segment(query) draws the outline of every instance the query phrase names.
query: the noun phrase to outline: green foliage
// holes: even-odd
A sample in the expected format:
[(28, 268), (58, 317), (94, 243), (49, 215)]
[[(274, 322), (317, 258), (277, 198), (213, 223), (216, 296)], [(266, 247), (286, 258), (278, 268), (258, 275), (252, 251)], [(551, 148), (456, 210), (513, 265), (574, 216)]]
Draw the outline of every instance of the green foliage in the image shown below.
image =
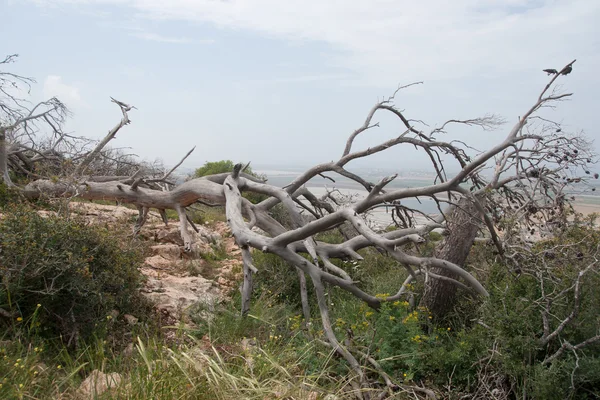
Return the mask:
[(219, 242), (219, 244), (210, 244), (210, 251), (203, 251), (199, 254), (202, 259), (208, 261), (219, 261), (224, 260), (229, 258), (229, 254), (226, 249), (224, 242)]
[[(197, 169), (194, 174), (195, 178), (211, 175), (225, 173), (229, 173), (233, 171), (234, 165), (233, 161), (229, 160), (219, 160), (221, 161), (207, 162), (201, 167)], [(256, 204), (266, 199), (268, 196), (256, 193), (243, 193), (244, 197), (251, 201), (252, 203)], [(260, 175), (252, 171), (252, 169), (249, 165), (243, 172), (260, 179), (265, 179), (265, 175)]]
[(45, 198), (41, 198), (31, 202), (25, 198), (19, 188), (15, 187), (9, 187), (4, 183), (0, 181), (0, 210), (4, 210), (9, 211), (8, 208), (12, 206), (22, 204), (26, 202), (32, 207), (43, 209), (53, 209), (54, 207)]
[[(569, 398), (585, 399), (600, 395), (599, 387), (600, 343), (591, 344), (580, 351), (577, 357), (569, 350), (550, 363), (544, 363), (545, 359), (554, 354), (565, 341), (574, 345), (595, 336), (600, 329), (598, 314), (600, 307), (600, 295), (596, 289), (600, 283), (600, 277), (597, 272), (587, 273), (581, 281), (581, 304), (576, 317), (558, 336), (547, 344), (541, 342), (544, 332), (542, 313), (544, 307), (550, 307), (549, 331), (553, 330), (573, 312), (575, 304), (574, 295), (574, 284), (578, 274), (595, 261), (600, 240), (600, 233), (589, 221), (580, 221), (557, 237), (537, 243), (532, 252), (523, 254), (517, 261), (522, 273), (515, 275), (507, 265), (494, 261), (493, 249), (488, 246), (475, 246), (471, 258), (488, 261), (485, 285), (490, 293), (490, 298), (479, 308), (468, 306), (466, 301), (462, 308), (464, 320), (480, 320), (482, 324), (471, 326), (465, 322), (461, 326), (454, 343), (449, 341), (442, 351), (433, 352), (427, 360), (430, 369), (450, 374), (446, 359), (450, 360), (454, 371), (453, 382), (466, 388), (474, 385), (473, 374), (485, 368), (486, 376), (495, 375), (505, 377), (506, 385), (516, 394), (530, 398), (558, 399)], [(552, 301), (544, 301), (545, 295), (549, 299), (560, 293), (565, 294)]]
[(429, 233), (429, 240), (433, 241), (434, 242), (442, 241), (443, 237), (440, 233), (432, 231), (432, 232)]
[(10, 204), (16, 204), (22, 201), (22, 197), (19, 191), (15, 188), (8, 187), (4, 182), (0, 182), (0, 208), (4, 208), (6, 206)]
[(217, 308), (213, 318), (208, 320), (202, 317), (201, 312), (197, 314), (195, 321), (198, 325), (198, 330), (193, 335), (200, 337), (208, 335), (213, 343), (220, 344), (236, 343), (245, 338), (252, 338), (259, 341), (267, 342), (274, 337), (285, 334), (287, 325), (287, 316), (293, 312), (293, 308), (281, 303), (266, 293), (253, 299), (252, 308), (248, 317), (242, 317), (239, 310), (240, 296), (237, 292), (231, 301)]
[(141, 281), (141, 274), (136, 270), (142, 261), (142, 251), (119, 240), (115, 230), (85, 225), (84, 221), (70, 220), (52, 216), (42, 217), (26, 207), (16, 206), (9, 209), (0, 221), (0, 270), (2, 274), (2, 285), (0, 289), (0, 306), (14, 315), (15, 321), (11, 328), (15, 335), (26, 333), (46, 337), (62, 336), (64, 340), (74, 342), (78, 339), (86, 340), (99, 333), (103, 328), (111, 324), (111, 311), (116, 309), (122, 313), (135, 313), (138, 317), (144, 309), (142, 298), (138, 291)]
[[(396, 381), (428, 381), (437, 388), (447, 387), (452, 382), (452, 397), (461, 393), (477, 393), (486, 384), (517, 397), (558, 399), (567, 398), (593, 398), (598, 395), (600, 368), (600, 341), (588, 346), (578, 354), (579, 360), (568, 350), (551, 363), (544, 364), (545, 359), (556, 352), (565, 341), (574, 345), (596, 335), (599, 330), (600, 293), (596, 289), (600, 284), (600, 275), (596, 272), (587, 274), (582, 282), (582, 299), (577, 317), (559, 336), (546, 345), (539, 343), (543, 334), (540, 276), (533, 272), (545, 266), (542, 274), (546, 293), (567, 293), (552, 305), (551, 330), (574, 310), (573, 285), (578, 274), (595, 260), (600, 242), (600, 236), (591, 219), (578, 221), (561, 235), (538, 244), (531, 253), (515, 259), (525, 273), (517, 276), (510, 267), (499, 261), (493, 247), (481, 243), (473, 247), (468, 263), (477, 266), (477, 277), (491, 293), (487, 301), (463, 295), (450, 324), (444, 326), (432, 324), (426, 309), (410, 307), (406, 301), (414, 295), (414, 304), (418, 304), (422, 282), (410, 288), (408, 296), (397, 302), (386, 303), (376, 312), (343, 290), (333, 287), (327, 289), (331, 320), (339, 340), (343, 342), (350, 340), (352, 348), (371, 354)], [(288, 331), (297, 347), (309, 340), (303, 324), (296, 273), (277, 257), (261, 253), (255, 255), (255, 263), (261, 271), (256, 279), (257, 291), (275, 301), (296, 307)], [(364, 261), (333, 261), (351, 274), (368, 293), (395, 293), (407, 275), (402, 267), (376, 250), (361, 250)], [(420, 247), (421, 254), (433, 254), (438, 237), (432, 234), (428, 243)], [(316, 304), (312, 303), (313, 335), (320, 336)], [(334, 231), (318, 235), (318, 239), (336, 243), (340, 239)], [(331, 366), (337, 374), (347, 367), (341, 360)]]
[(314, 363), (319, 373), (312, 375), (302, 374), (302, 365), (306, 363), (307, 354), (315, 354), (314, 345), (305, 345), (302, 350), (283, 340), (269, 338), (265, 340), (251, 339), (247, 345), (237, 342), (226, 345), (214, 344), (206, 337), (201, 340), (187, 338), (186, 343), (176, 347), (168, 347), (160, 337), (145, 337), (141, 331), (141, 336), (133, 336), (131, 343), (131, 352), (126, 355), (115, 353), (106, 341), (98, 340), (72, 354), (64, 348), (50, 351), (47, 343), (37, 343), (25, 345), (17, 341), (6, 344), (0, 349), (0, 399), (10, 399), (83, 398), (82, 394), (77, 392), (81, 382), (94, 370), (121, 374), (121, 384), (97, 398), (114, 399), (146, 399), (169, 400), (174, 398), (195, 400), (224, 399), (234, 399), (309, 398), (310, 388), (323, 393), (338, 393), (347, 380), (344, 376), (328, 376), (328, 355)]
[(340, 233), (338, 229), (332, 229), (318, 234), (315, 236), (315, 240), (320, 241), (327, 243), (334, 244), (338, 244), (343, 243), (344, 239), (343, 235)]
[(349, 260), (340, 265), (347, 270), (354, 279), (360, 281), (363, 289), (370, 293), (396, 293), (399, 289), (406, 278), (408, 274), (405, 268), (396, 261), (374, 249), (366, 249), (359, 251), (364, 259), (363, 261)]
[(197, 169), (194, 174), (196, 178), (205, 176), (210, 175), (223, 173), (232, 172), (234, 167), (234, 163), (230, 160), (223, 160), (219, 161), (211, 162), (206, 162), (203, 166)]
[[(296, 307), (300, 304), (300, 285), (296, 269), (276, 255), (255, 251), (253, 254), (253, 261), (259, 272), (254, 280), (254, 294), (259, 297), (264, 295), (286, 304)], [(309, 298), (312, 302), (314, 298), (312, 289), (312, 285), (308, 282)]]
[[(127, 247), (126, 240), (115, 240), (115, 232), (53, 217), (45, 218), (8, 200), (0, 224), (0, 267), (3, 279), (0, 295), (0, 307), (15, 315), (4, 338), (10, 339), (0, 352), (0, 398), (70, 397), (92, 368), (123, 373), (125, 384), (112, 395), (121, 398), (189, 399), (307, 397), (303, 384), (337, 394), (347, 382), (348, 365), (315, 339), (324, 338), (312, 285), (307, 276), (313, 324), (307, 325), (300, 307), (300, 290), (296, 270), (272, 254), (253, 252), (253, 261), (259, 270), (254, 279), (255, 287), (250, 314), (243, 318), (239, 312), (239, 294), (210, 310), (199, 309), (191, 313), (196, 328), (177, 331), (177, 347), (168, 348), (163, 339), (147, 333), (139, 324), (126, 341), (135, 341), (134, 353), (128, 357), (116, 352), (106, 332), (117, 328), (109, 313), (114, 309), (139, 315), (138, 276), (135, 270), (141, 251)], [(369, 365), (361, 353), (375, 358), (396, 383), (421, 384), (444, 394), (440, 398), (487, 398), (480, 388), (497, 388), (505, 398), (586, 399), (600, 397), (600, 341), (585, 347), (576, 354), (566, 351), (549, 364), (543, 362), (566, 342), (575, 345), (599, 333), (600, 279), (597, 268), (582, 279), (580, 308), (572, 323), (546, 345), (539, 342), (544, 333), (541, 312), (544, 304), (540, 278), (544, 284), (544, 294), (565, 294), (551, 304), (551, 331), (574, 310), (573, 286), (577, 276), (597, 259), (600, 237), (592, 219), (576, 219), (575, 225), (555, 238), (538, 243), (530, 253), (511, 258), (510, 266), (496, 256), (493, 247), (477, 243), (473, 248), (467, 264), (476, 265), (475, 274), (491, 294), (486, 301), (463, 295), (449, 325), (434, 325), (426, 309), (418, 307), (422, 283), (409, 287), (407, 296), (373, 310), (344, 290), (327, 285), (326, 290), (333, 330), (341, 343), (348, 343), (361, 364)], [(396, 292), (408, 274), (396, 261), (373, 249), (360, 250), (364, 260), (331, 260), (351, 275), (362, 290), (382, 296)], [(216, 246), (202, 255), (200, 274), (207, 277), (218, 261), (228, 257), (223, 247)], [(343, 240), (336, 229), (318, 235), (317, 240), (336, 244)], [(432, 254), (440, 237), (431, 234), (427, 243), (418, 247), (421, 254)], [(63, 346), (77, 332), (84, 341), (78, 349), (64, 350)], [(198, 263), (185, 266), (197, 274)], [(369, 378), (378, 379), (376, 372), (368, 371)], [(514, 273), (514, 264), (520, 266), (521, 274)], [(0, 199), (12, 196), (0, 191)]]

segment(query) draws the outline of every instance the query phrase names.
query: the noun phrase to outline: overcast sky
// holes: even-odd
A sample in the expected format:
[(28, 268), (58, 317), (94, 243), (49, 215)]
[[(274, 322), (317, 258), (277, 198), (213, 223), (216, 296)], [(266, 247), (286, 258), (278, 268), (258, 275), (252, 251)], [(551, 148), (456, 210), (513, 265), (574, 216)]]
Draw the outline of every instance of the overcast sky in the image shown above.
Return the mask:
[[(451, 118), (470, 118), (494, 112), (512, 123), (531, 106), (548, 79), (542, 68), (558, 68), (577, 58), (572, 74), (560, 79), (563, 91), (574, 92), (574, 98), (543, 114), (564, 123), (569, 130), (582, 130), (597, 140), (600, 107), (600, 0), (435, 0), (431, 1), (363, 0), (0, 0), (1, 32), (0, 55), (19, 53), (21, 58), (10, 70), (38, 79), (32, 95), (37, 99), (56, 95), (74, 111), (67, 128), (79, 134), (99, 139), (120, 119), (120, 110), (108, 100), (112, 96), (139, 108), (131, 112), (132, 124), (123, 129), (112, 146), (130, 147), (145, 160), (160, 158), (172, 165), (194, 145), (198, 147), (185, 166), (196, 167), (208, 160), (229, 159), (264, 164), (311, 164), (340, 158), (347, 136), (361, 124), (374, 102), (393, 93), (397, 86), (423, 80), (424, 84), (400, 92), (395, 103), (409, 118), (426, 121), (432, 128)], [(443, 139), (463, 139), (483, 150), (501, 139), (510, 128), (508, 124), (494, 133), (470, 128), (453, 129)], [(391, 150), (373, 159), (373, 165), (397, 168), (423, 167), (427, 160), (407, 148)], [(391, 118), (382, 118), (382, 128), (367, 132), (355, 145), (364, 148), (399, 134), (403, 128)]]

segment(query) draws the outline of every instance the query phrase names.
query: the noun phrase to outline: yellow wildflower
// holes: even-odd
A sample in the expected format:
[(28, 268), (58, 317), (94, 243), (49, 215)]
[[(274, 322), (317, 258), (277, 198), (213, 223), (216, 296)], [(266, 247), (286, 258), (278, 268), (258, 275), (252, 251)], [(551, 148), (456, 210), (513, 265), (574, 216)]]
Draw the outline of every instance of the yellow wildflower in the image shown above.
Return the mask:
[(23, 318), (21, 317), (19, 317), (15, 320), (18, 322), (19, 322), (23, 321)]

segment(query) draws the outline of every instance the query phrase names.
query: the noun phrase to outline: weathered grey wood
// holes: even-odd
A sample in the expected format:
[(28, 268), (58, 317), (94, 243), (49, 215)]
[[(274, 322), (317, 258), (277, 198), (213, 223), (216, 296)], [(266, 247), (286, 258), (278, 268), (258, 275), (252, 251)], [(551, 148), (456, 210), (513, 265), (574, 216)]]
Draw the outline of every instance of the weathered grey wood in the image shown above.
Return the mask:
[(124, 126), (130, 123), (130, 120), (127, 112), (131, 110), (134, 107), (111, 98), (111, 101), (117, 104), (120, 108), (122, 112), (123, 116), (119, 123), (117, 123), (89, 154), (85, 158), (76, 168), (74, 174), (77, 176), (82, 174), (93, 160), (98, 157), (103, 148), (113, 139), (114, 139), (119, 130)]

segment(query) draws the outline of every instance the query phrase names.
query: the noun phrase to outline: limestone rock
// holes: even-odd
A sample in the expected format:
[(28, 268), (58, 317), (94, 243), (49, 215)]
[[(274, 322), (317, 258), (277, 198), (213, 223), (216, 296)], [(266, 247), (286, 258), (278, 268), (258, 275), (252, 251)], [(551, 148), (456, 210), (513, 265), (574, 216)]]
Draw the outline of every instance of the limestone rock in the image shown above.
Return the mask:
[(129, 343), (127, 347), (122, 351), (122, 354), (126, 357), (130, 357), (133, 355), (134, 351), (134, 347), (133, 343)]
[(182, 248), (180, 246), (173, 244), (161, 244), (155, 245), (150, 247), (151, 251), (156, 255), (163, 257), (165, 259), (172, 261), (177, 261), (181, 259), (182, 252)]
[[(107, 205), (83, 202), (73, 202), (69, 205), (72, 211), (83, 216), (87, 220), (93, 223), (100, 223), (104, 222), (113, 223), (133, 221), (137, 218), (139, 213), (137, 210), (128, 208), (123, 206)], [(148, 222), (152, 222), (160, 220), (160, 216), (155, 212), (149, 212), (147, 219)]]
[(112, 373), (106, 374), (98, 370), (93, 370), (90, 374), (81, 384), (78, 390), (79, 398), (82, 399), (94, 399), (107, 391), (120, 385), (122, 378), (120, 374), (116, 373)]
[(155, 304), (159, 310), (166, 310), (170, 314), (175, 316), (180, 314), (191, 306), (200, 303), (212, 308), (214, 304), (222, 298), (219, 289), (213, 286), (213, 282), (201, 277), (181, 277), (169, 275), (165, 275), (159, 279), (153, 277), (149, 277), (143, 290), (144, 295)]
[(155, 255), (145, 259), (144, 263), (148, 266), (154, 269), (161, 270), (167, 270), (171, 268), (174, 264), (173, 260), (169, 260), (160, 255)]
[(126, 314), (123, 316), (125, 320), (126, 320), (128, 324), (132, 326), (138, 323), (139, 319), (129, 314)]

